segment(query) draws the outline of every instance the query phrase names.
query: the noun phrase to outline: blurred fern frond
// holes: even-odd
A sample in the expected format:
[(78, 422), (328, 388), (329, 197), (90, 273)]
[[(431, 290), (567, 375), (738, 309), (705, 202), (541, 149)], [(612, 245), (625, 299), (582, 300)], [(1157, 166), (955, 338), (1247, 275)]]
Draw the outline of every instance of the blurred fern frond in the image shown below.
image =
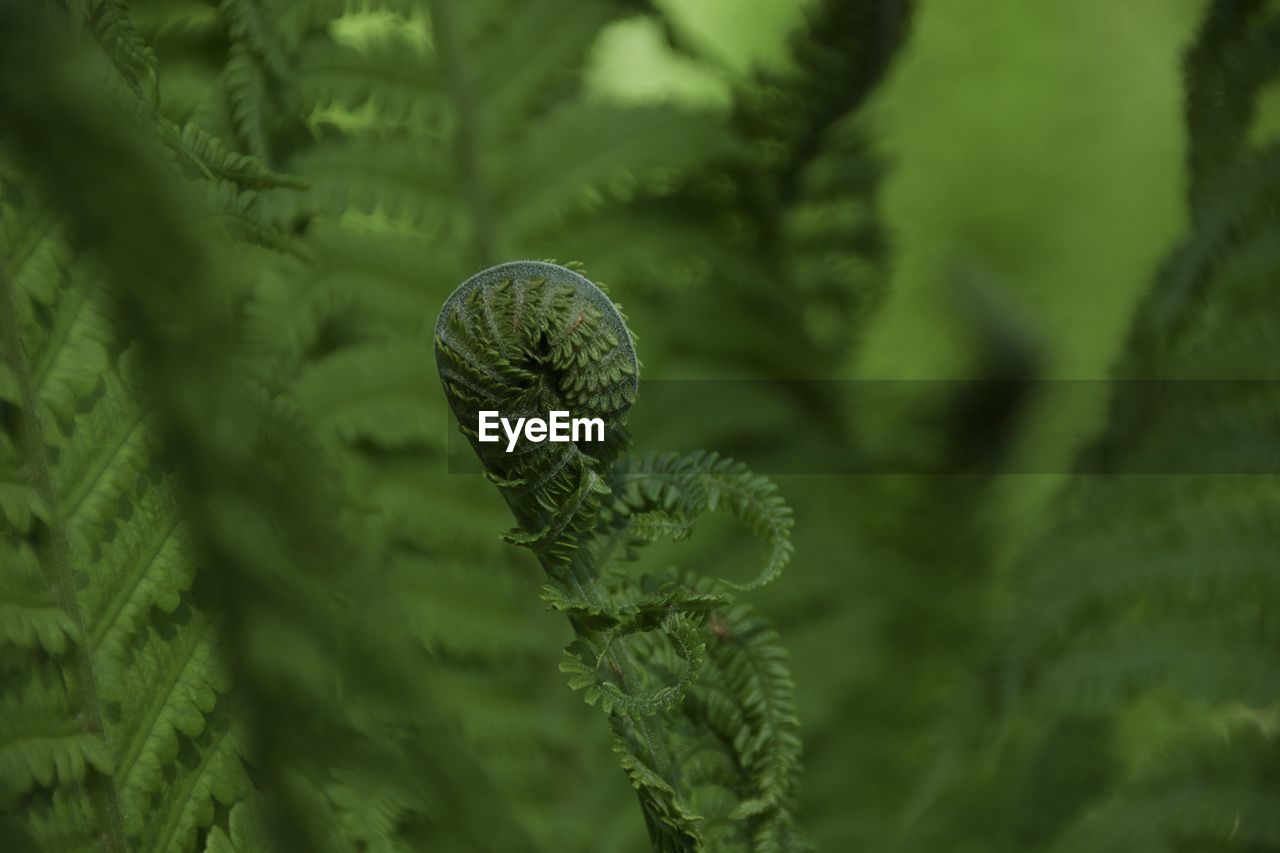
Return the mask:
[[(484, 790), (480, 773), (443, 738), (422, 693), (400, 705), (387, 684), (416, 682), (395, 636), (366, 637), (356, 623), (386, 610), (374, 588), (355, 593), (365, 560), (357, 526), (316, 489), (309, 511), (287, 495), (324, 454), (288, 398), (269, 399), (238, 359), (230, 307), (244, 300), (258, 274), (268, 283), (302, 260), (245, 196), (205, 170), (155, 156), (174, 140), (163, 115), (150, 122), (121, 121), (105, 93), (81, 73), (80, 56), (35, 15), (6, 10), (0, 109), (15, 120), (3, 137), (4, 311), (4, 561), (5, 635), (3, 827), (43, 849), (203, 849), (206, 842), (345, 849), (359, 844), (412, 845), (434, 832), (458, 841), (477, 804), (445, 806), (452, 789)], [(270, 170), (250, 155), (233, 154), (190, 127), (181, 142), (204, 161), (258, 183)], [(444, 761), (454, 782), (441, 786), (413, 779), (407, 767), (427, 754)], [(508, 819), (490, 817), (484, 835), (516, 850), (530, 844)], [(450, 817), (426, 822), (427, 801)], [(36, 87), (19, 80), (42, 67)], [(247, 826), (248, 805), (262, 820)], [(211, 265), (218, 254), (240, 262)]]
[[(44, 830), (71, 844), (74, 823), (62, 825), (55, 812), (93, 814), (80, 844), (102, 835), (109, 849), (167, 849), (189, 847), (215, 807), (243, 796), (249, 783), (241, 761), (242, 735), (227, 712), (229, 672), (221, 653), (218, 621), (189, 597), (196, 563), (171, 468), (163, 461), (147, 407), (138, 397), (134, 350), (116, 331), (94, 259), (73, 247), (54, 213), (38, 202), (32, 186), (8, 174), (0, 187), (0, 219), (6, 252), (0, 286), (5, 354), (4, 444), (6, 541), (4, 582), (6, 627), (5, 789), (35, 815), (47, 814), (35, 836), (52, 845)], [(198, 764), (178, 763), (184, 743), (204, 752)], [(169, 784), (189, 789), (183, 801), (164, 796)], [(43, 793), (57, 784), (53, 799)]]
[[(1146, 747), (1158, 755), (1105, 792), (1060, 839), (1059, 849), (1265, 849), (1276, 842), (1274, 821), (1263, 803), (1277, 765), (1273, 738), (1241, 716), (1228, 726), (1221, 721), (1232, 708), (1266, 716), (1280, 700), (1273, 664), (1280, 635), (1271, 603), (1279, 595), (1276, 448), (1280, 417), (1273, 386), (1280, 372), (1274, 345), (1280, 322), (1272, 286), (1280, 267), (1280, 222), (1274, 202), (1280, 189), (1280, 149), (1274, 141), (1255, 147), (1210, 105), (1245, 114), (1279, 68), (1263, 59), (1280, 53), (1279, 17), (1259, 4), (1216, 4), (1188, 58), (1193, 230), (1171, 257), (1140, 310), (1117, 376), (1150, 378), (1155, 382), (1119, 382), (1106, 432), (1084, 457), (1084, 467), (1113, 474), (1079, 476), (1063, 497), (1059, 522), (1023, 560), (1022, 595), (1006, 653), (1013, 690), (1034, 702), (1041, 717), (1098, 716), (1167, 732)], [(1230, 106), (1213, 93), (1230, 90)]]
[[(703, 362), (736, 375), (793, 378), (829, 377), (850, 353), (880, 297), (887, 251), (876, 209), (877, 190), (883, 175), (882, 157), (874, 149), (865, 108), (908, 35), (910, 4), (895, 0), (824, 1), (807, 4), (803, 25), (790, 36), (790, 64), (782, 69), (761, 69), (736, 85), (729, 122), (732, 146), (688, 179), (636, 198), (647, 225), (647, 240), (612, 257), (607, 251), (584, 258), (605, 279), (633, 281), (653, 287), (661, 316), (677, 320), (670, 333), (677, 351), (692, 364)], [(711, 313), (723, 314), (733, 336), (708, 335), (695, 320)], [(674, 277), (680, 285), (678, 309), (665, 306), (666, 289), (654, 285)], [(693, 233), (701, 239), (685, 248)]]

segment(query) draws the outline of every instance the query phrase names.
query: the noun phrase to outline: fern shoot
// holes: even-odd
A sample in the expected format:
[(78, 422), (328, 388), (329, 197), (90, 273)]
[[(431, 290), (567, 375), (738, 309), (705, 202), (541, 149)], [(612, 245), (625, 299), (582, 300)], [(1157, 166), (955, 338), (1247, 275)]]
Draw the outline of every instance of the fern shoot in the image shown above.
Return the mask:
[[(673, 571), (636, 577), (621, 564), (636, 559), (638, 547), (665, 536), (686, 537), (697, 515), (722, 507), (761, 535), (770, 554), (758, 584), (775, 578), (790, 558), (791, 513), (772, 484), (711, 453), (627, 460), (626, 413), (638, 395), (639, 363), (624, 317), (601, 289), (576, 271), (545, 262), (514, 262), (493, 267), (467, 280), (445, 301), (435, 331), (437, 365), (450, 407), (518, 523), (506, 540), (534, 551), (547, 577), (543, 600), (568, 617), (575, 635), (561, 666), (571, 684), (608, 715), (623, 766), (636, 790), (655, 850), (799, 850), (791, 815), (800, 747), (790, 676), (775, 634), (730, 595), (728, 583)], [(605, 419), (605, 439), (597, 446), (520, 440), (512, 453), (478, 439), (479, 411), (492, 409), (521, 418), (561, 410)]]

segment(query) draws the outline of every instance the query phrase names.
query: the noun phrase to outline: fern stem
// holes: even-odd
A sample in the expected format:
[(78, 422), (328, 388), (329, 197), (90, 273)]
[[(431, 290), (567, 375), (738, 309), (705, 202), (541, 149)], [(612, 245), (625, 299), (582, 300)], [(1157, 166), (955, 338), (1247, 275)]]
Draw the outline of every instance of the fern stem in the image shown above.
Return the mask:
[[(21, 402), (12, 418), (16, 444), (30, 481), (45, 508), (47, 534), (40, 546), (40, 566), (61, 607), (75, 625), (77, 641), (68, 653), (69, 681), (83, 731), (109, 743), (103, 719), (92, 658), (85, 642), (88, 635), (84, 615), (78, 605), (65, 525), (53, 485), (37, 415), (37, 399), (30, 367), (23, 349), (12, 283), (0, 266), (0, 354), (16, 380)], [(118, 794), (112, 777), (104, 775), (96, 784), (90, 783), (92, 806), (100, 829), (103, 849), (107, 853), (121, 853), (125, 850), (122, 818)]]
[(471, 85), (457, 40), (450, 0), (427, 0), (436, 49), (447, 80), (449, 93), (455, 107), (454, 150), (458, 172), (471, 220), (471, 259), (477, 267), (488, 267), (493, 261), (493, 224), (481, 174), (478, 150), (477, 120)]
[[(628, 650), (608, 641), (602, 633), (586, 626), (581, 619), (570, 617), (569, 622), (576, 636), (585, 640), (609, 661), (617, 675), (621, 688), (628, 692), (639, 688), (642, 669)], [(636, 740), (652, 758), (659, 773), (668, 778), (675, 778), (674, 767), (670, 754), (660, 738), (656, 737), (642, 715), (616, 709), (612, 717), (619, 725), (619, 737)], [(565, 572), (574, 589), (582, 599), (596, 605), (603, 604), (602, 598), (595, 583), (572, 562)], [(561, 566), (541, 555), (538, 559), (547, 577), (561, 578)], [(652, 838), (656, 838), (648, 815), (646, 810), (646, 824), (650, 829)], [(642, 796), (640, 800), (643, 809), (645, 804)]]

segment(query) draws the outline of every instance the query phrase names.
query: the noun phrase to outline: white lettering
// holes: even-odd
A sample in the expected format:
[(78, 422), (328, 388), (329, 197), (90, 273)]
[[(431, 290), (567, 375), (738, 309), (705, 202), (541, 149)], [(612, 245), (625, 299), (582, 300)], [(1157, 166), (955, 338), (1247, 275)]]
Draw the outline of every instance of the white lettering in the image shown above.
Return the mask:
[(509, 440), (506, 452), (509, 453), (513, 451), (515, 447), (522, 427), (525, 423), (526, 419), (522, 417), (517, 419), (513, 428), (507, 418), (501, 418), (501, 422), (504, 430)]
[(530, 442), (539, 443), (546, 441), (562, 443), (573, 442), (604, 442), (605, 426), (603, 418), (572, 418), (567, 410), (551, 410), (547, 419), (536, 417), (522, 417), (512, 420), (501, 416), (499, 412), (492, 410), (480, 410), (478, 414), (477, 440), (486, 443), (494, 443), (502, 440), (498, 432), (499, 425), (507, 440), (506, 453), (512, 453), (521, 437)]
[[(486, 443), (498, 442), (500, 439), (496, 432), (498, 425), (496, 421), (500, 414), (495, 410), (483, 410), (478, 412), (479, 418), (478, 441)], [(492, 434), (489, 430), (495, 430)]]
[[(579, 441), (590, 442), (604, 442), (604, 422), (602, 418), (577, 418), (572, 420), (572, 439), (575, 443)], [(585, 433), (585, 437), (579, 438), (579, 430), (580, 426)], [(596, 429), (596, 437), (592, 437), (592, 428)]]
[(549, 423), (550, 428), (549, 441), (556, 442), (566, 442), (570, 440), (569, 427), (570, 427), (569, 416), (569, 412), (561, 410), (554, 410), (549, 413), (550, 418)]

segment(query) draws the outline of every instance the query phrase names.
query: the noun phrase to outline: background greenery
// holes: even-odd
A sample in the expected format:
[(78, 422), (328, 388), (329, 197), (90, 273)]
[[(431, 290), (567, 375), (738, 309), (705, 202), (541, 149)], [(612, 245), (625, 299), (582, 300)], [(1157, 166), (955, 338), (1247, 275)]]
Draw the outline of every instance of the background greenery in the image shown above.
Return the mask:
[[(761, 403), (823, 420), (859, 455), (896, 448), (953, 474), (777, 477), (796, 514), (796, 559), (778, 583), (744, 597), (772, 620), (789, 652), (805, 749), (796, 822), (825, 850), (1280, 850), (1278, 706), (1280, 491), (1275, 478), (1280, 398), (1268, 385), (1203, 382), (1171, 396), (1130, 383), (1081, 398), (1036, 379), (1276, 379), (1280, 366), (1280, 7), (1264, 0), (1018, 2), (519, 0), (93, 0), (5, 5), (0, 21), (0, 842), (12, 850), (494, 849), (639, 850), (649, 841), (601, 716), (569, 691), (557, 667), (570, 629), (539, 600), (539, 566), (497, 538), (511, 520), (490, 483), (446, 473), (446, 418), (429, 333), (444, 296), (477, 269), (515, 257), (575, 259), (626, 308), (648, 379), (1002, 379), (980, 407), (922, 397), (866, 408), (843, 393)], [(705, 526), (671, 558), (744, 580), (758, 554), (739, 528)], [(727, 450), (757, 440), (716, 424), (667, 423), (682, 445)], [(1142, 474), (1192, 463), (1200, 469), (1254, 474)], [(991, 476), (992, 461), (1043, 474)]]

